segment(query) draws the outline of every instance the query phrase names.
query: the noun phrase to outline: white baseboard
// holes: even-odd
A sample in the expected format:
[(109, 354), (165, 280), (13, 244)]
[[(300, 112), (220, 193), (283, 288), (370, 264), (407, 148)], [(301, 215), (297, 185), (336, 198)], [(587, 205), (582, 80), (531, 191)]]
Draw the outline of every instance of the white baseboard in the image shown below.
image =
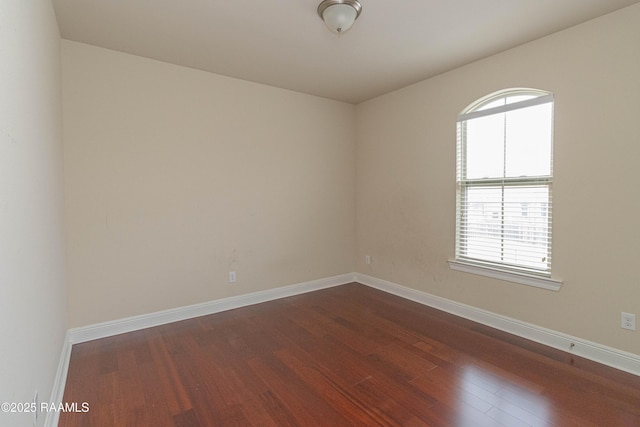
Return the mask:
[[(356, 273), (346, 274), (273, 289), (137, 316), (71, 329), (67, 333), (51, 395), (51, 402), (62, 402), (72, 346), (74, 344), (178, 321), (314, 291), (355, 282), (477, 322), (590, 360), (640, 376), (640, 356), (551, 330), (440, 297), (367, 275)], [(44, 423), (44, 427), (55, 427), (58, 422), (58, 413), (54, 411), (48, 413)]]
[(620, 350), (538, 326), (450, 300), (373, 277), (356, 273), (354, 281), (406, 299), (456, 315), (535, 342), (573, 354), (608, 366), (640, 376), (640, 356), (635, 354)]
[[(66, 382), (72, 347), (73, 344), (79, 343), (178, 321), (215, 313), (277, 299), (301, 294), (349, 283), (355, 281), (355, 274), (351, 273), (258, 292), (216, 300), (204, 303), (110, 321), (71, 329), (67, 332), (49, 402), (57, 403), (63, 401)], [(53, 411), (47, 413), (44, 423), (44, 427), (57, 427), (59, 419), (59, 412)]]
[[(69, 333), (67, 332), (63, 345), (57, 371), (52, 388), (51, 396), (48, 402), (63, 402), (64, 393), (66, 382), (71, 353), (72, 345), (69, 339)], [(48, 411), (44, 421), (44, 427), (57, 427), (60, 413), (57, 411)]]
[(131, 317), (70, 329), (68, 333), (68, 339), (71, 344), (79, 343), (160, 325), (215, 313), (300, 294), (353, 282), (356, 276), (352, 273), (292, 285), (263, 291), (216, 300), (198, 304)]

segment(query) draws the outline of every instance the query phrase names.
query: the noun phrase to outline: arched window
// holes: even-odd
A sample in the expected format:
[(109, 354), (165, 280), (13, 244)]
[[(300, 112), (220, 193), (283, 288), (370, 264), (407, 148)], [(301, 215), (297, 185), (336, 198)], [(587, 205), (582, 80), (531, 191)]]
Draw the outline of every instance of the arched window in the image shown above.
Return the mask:
[(551, 277), (552, 243), (553, 121), (553, 95), (548, 92), (531, 89), (509, 89), (494, 93), (475, 102), (459, 114), (457, 121), (457, 178), (456, 261), (461, 264), (520, 275), (547, 278)]

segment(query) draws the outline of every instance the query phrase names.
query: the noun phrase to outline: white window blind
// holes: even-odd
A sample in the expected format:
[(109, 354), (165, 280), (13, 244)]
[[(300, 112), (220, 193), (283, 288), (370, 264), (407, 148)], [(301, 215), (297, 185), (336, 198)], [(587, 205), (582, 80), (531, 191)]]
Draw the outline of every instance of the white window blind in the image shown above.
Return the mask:
[(552, 170), (553, 94), (535, 90), (509, 90), (497, 93), (473, 104), (459, 115), (457, 127), (457, 181), (456, 260), (496, 269), (546, 277), (551, 277), (552, 245)]

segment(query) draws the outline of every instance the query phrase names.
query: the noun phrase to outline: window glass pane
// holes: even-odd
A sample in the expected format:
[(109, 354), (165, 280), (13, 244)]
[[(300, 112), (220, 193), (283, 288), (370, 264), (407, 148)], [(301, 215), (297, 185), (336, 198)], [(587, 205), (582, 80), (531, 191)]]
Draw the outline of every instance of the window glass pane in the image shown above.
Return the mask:
[(541, 95), (521, 94), (519, 95), (512, 95), (507, 97), (506, 100), (506, 104), (510, 104), (534, 98), (536, 98)]
[(500, 106), (505, 105), (505, 98), (502, 97), (498, 99), (488, 102), (485, 104), (473, 110), (474, 111), (480, 111)]
[(481, 111), (500, 106), (514, 103), (538, 97), (541, 95), (525, 94), (521, 94), (517, 95), (513, 95), (505, 97), (501, 97), (497, 99), (487, 102), (472, 110), (474, 111)]
[(509, 264), (545, 270), (550, 263), (549, 254), (549, 188), (545, 185), (535, 186), (525, 186), (505, 187), (503, 192), (502, 187), (475, 187), (467, 189), (465, 202), (463, 208), (464, 214), (463, 231), (465, 235), (462, 244), (462, 253), (465, 257), (504, 264)]
[(548, 176), (551, 172), (551, 168), (552, 108), (552, 104), (543, 104), (537, 106), (506, 112), (506, 177), (530, 176)]
[(472, 119), (466, 121), (466, 177), (470, 179), (496, 177), (502, 177), (504, 172), (504, 143), (505, 129), (504, 120), (505, 114), (498, 114)]
[(465, 256), (481, 260), (499, 262), (501, 261), (502, 207), (502, 189), (498, 187), (483, 187), (479, 188), (468, 188), (466, 193), (465, 218), (464, 230), (466, 234), (463, 244)]
[[(525, 106), (518, 103), (549, 94), (541, 91), (516, 89), (502, 92), (476, 104), (458, 123), (458, 184), (456, 237), (456, 258), (484, 265), (546, 276), (551, 273), (551, 206), (553, 101), (551, 96), (540, 99), (545, 104)], [(514, 104), (510, 107), (487, 111), (482, 114), (471, 114), (478, 111), (509, 105)]]
[(545, 185), (543, 186), (511, 187), (505, 188), (504, 199), (504, 237), (503, 256), (504, 262), (542, 269), (546, 269), (549, 262), (549, 188)]

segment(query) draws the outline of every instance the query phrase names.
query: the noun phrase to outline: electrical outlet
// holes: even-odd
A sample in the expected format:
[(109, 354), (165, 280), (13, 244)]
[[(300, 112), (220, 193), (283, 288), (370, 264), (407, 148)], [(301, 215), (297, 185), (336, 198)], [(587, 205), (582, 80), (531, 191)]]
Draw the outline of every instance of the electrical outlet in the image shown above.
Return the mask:
[(621, 328), (635, 331), (636, 329), (636, 318), (635, 314), (628, 313), (622, 312), (621, 315)]
[(229, 283), (235, 283), (237, 279), (236, 277), (236, 273), (235, 271), (231, 271), (230, 273), (229, 271)]
[(371, 257), (369, 255), (365, 255), (365, 263), (369, 265), (370, 263), (371, 265)]

